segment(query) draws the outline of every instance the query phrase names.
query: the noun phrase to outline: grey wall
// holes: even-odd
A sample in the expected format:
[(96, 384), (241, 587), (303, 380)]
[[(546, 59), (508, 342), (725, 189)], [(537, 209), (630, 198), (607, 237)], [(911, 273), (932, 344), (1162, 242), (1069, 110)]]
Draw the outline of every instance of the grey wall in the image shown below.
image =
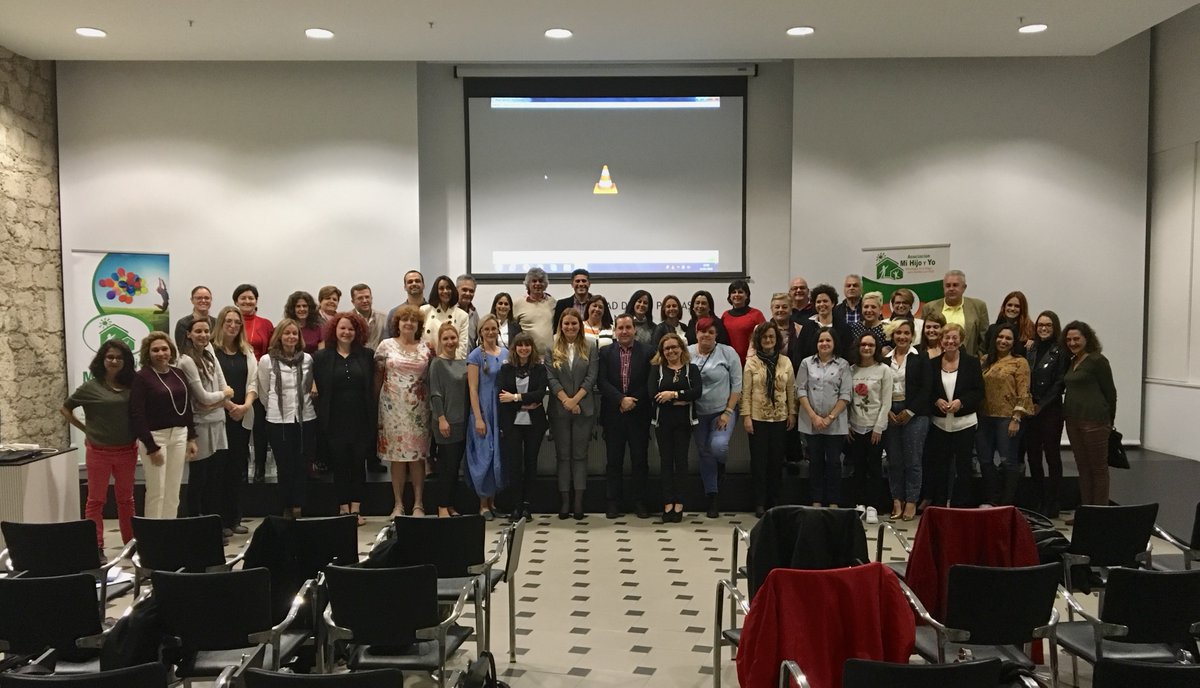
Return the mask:
[(1147, 350), (1145, 393), (1145, 447), (1200, 461), (1200, 448), (1187, 431), (1200, 407), (1200, 245), (1196, 241), (1200, 226), (1195, 207), (1200, 197), (1200, 178), (1197, 173), (1200, 141), (1200, 75), (1197, 58), (1200, 53), (1200, 6), (1168, 20), (1154, 29), (1152, 122), (1151, 127), (1151, 183)]
[(1052, 308), (1066, 321), (1079, 318), (1093, 324), (1113, 362), (1119, 394), (1118, 425), (1129, 440), (1137, 440), (1140, 419), (1148, 99), (1149, 37), (1144, 34), (1095, 57), (1020, 59), (831, 60), (798, 62), (795, 67), (792, 181), (793, 195), (791, 264), (793, 272), (841, 275), (863, 269), (862, 248), (892, 245), (950, 243), (952, 266), (967, 272), (968, 295), (985, 300), (993, 320), (1006, 292), (1024, 290), (1034, 313)]

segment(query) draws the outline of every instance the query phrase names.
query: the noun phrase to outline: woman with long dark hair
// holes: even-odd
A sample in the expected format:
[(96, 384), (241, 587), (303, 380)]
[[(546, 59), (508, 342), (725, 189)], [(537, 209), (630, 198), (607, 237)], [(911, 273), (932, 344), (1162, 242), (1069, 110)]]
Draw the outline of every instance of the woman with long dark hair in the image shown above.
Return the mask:
[[(983, 363), (984, 397), (979, 416), (979, 428), (976, 438), (976, 451), (984, 481), (986, 502), (998, 505), (1009, 505), (1013, 503), (1023, 468), (1021, 464), (1021, 440), (1024, 434), (1023, 419), (1031, 410), (1029, 365), (1025, 358), (1015, 354), (1018, 332), (1014, 325), (1004, 322), (989, 330), (992, 334)], [(994, 458), (998, 451), (1002, 460), (1002, 475), (998, 476)]]
[(370, 330), (366, 320), (354, 312), (335, 313), (327, 323), (323, 348), (316, 353), (313, 360), (313, 387), (319, 430), (332, 469), (339, 514), (355, 514), (360, 526), (366, 524), (361, 515), (361, 503), (364, 490), (366, 463), (373, 453), (378, 405), (374, 392), (374, 350), (366, 346)]
[(746, 280), (738, 279), (732, 281), (728, 288), (728, 301), (731, 307), (722, 314), (721, 318), (730, 340), (730, 345), (739, 355), (744, 365), (747, 361), (747, 353), (758, 326), (767, 320), (763, 312), (750, 306), (750, 289)]
[(289, 295), (285, 304), (283, 317), (297, 322), (300, 326), (305, 352), (312, 355), (323, 345), (323, 337), (321, 317), (314, 299), (307, 291), (295, 291)]
[[(133, 538), (132, 519), (135, 513), (134, 482), (137, 459), (137, 447), (130, 423), (130, 391), (135, 373), (133, 353), (125, 343), (111, 338), (101, 345), (89, 365), (90, 379), (79, 387), (67, 399), (59, 411), (70, 424), (84, 433), (86, 440), (87, 491), (85, 517), (95, 523), (98, 550), (104, 549), (103, 513), (109, 482), (113, 479), (119, 528), (124, 544)], [(83, 407), (86, 422), (79, 420), (72, 411)]]
[(428, 297), (428, 303), (422, 308), (425, 318), (422, 340), (432, 349), (440, 349), (438, 338), (441, 326), (445, 322), (453, 323), (458, 334), (458, 358), (465, 358), (469, 352), (468, 348), (469, 336), (469, 316), (467, 312), (458, 307), (459, 295), (457, 286), (449, 276), (441, 275), (434, 279)]
[(139, 350), (140, 369), (135, 376), (130, 388), (130, 425), (144, 448), (143, 472), (146, 484), (145, 517), (172, 519), (178, 517), (179, 495), (185, 463), (195, 457), (198, 451), (190, 393), (182, 372), (175, 364), (179, 356), (173, 339), (165, 333), (156, 331), (145, 336)]
[(710, 318), (717, 331), (716, 343), (725, 345), (729, 344), (728, 334), (725, 330), (724, 325), (716, 311), (714, 296), (708, 290), (698, 290), (693, 295), (688, 305), (691, 318), (686, 328), (685, 337), (690, 346), (696, 344), (698, 340), (697, 333), (697, 325), (701, 318)]
[(532, 337), (526, 333), (519, 333), (513, 338), (508, 361), (502, 366), (497, 382), (499, 390), (499, 418), (502, 452), (517, 489), (516, 503), (511, 519), (532, 518), (530, 500), (533, 482), (536, 477), (537, 458), (547, 425), (547, 420), (543, 402), (548, 390), (548, 375)]
[(635, 328), (635, 339), (644, 343), (654, 349), (655, 344), (652, 340), (656, 325), (652, 317), (653, 297), (647, 290), (639, 289), (634, 292), (628, 301), (624, 312), (632, 316)]
[(188, 513), (193, 515), (220, 514), (223, 472), (226, 468), (226, 452), (228, 445), (225, 427), (224, 402), (233, 397), (233, 389), (227, 385), (210, 342), (211, 336), (208, 320), (192, 320), (188, 325), (178, 367), (183, 371), (191, 395), (198, 450), (196, 457), (188, 463), (188, 482), (187, 491)]
[(1013, 349), (1013, 355), (1024, 358), (1028, 348), (1034, 344), (1036, 335), (1034, 324), (1029, 315), (1029, 306), (1026, 296), (1020, 291), (1012, 291), (1005, 296), (999, 313), (996, 320), (988, 329), (985, 335), (985, 340), (989, 347), (994, 340), (996, 332), (1001, 325), (1008, 324), (1012, 326), (1016, 333)]
[(752, 481), (756, 515), (761, 517), (767, 508), (775, 505), (786, 446), (785, 434), (794, 427), (796, 420), (796, 401), (793, 370), (790, 360), (781, 354), (779, 333), (773, 322), (767, 321), (759, 324), (754, 330), (751, 338), (756, 354), (745, 363), (743, 378), (743, 394), (741, 398), (743, 423), (749, 439)]
[(1102, 353), (1100, 341), (1091, 326), (1081, 321), (1073, 321), (1063, 328), (1062, 343), (1071, 356), (1070, 365), (1064, 377), (1065, 390), (1063, 405), (1063, 413), (1068, 438), (1079, 472), (1081, 503), (1089, 505), (1107, 505), (1109, 501), (1109, 467), (1107, 461), (1109, 437), (1115, 421), (1117, 394), (1109, 361)]
[(513, 316), (513, 301), (511, 295), (505, 291), (495, 294), (489, 313), (496, 318), (499, 335), (499, 342), (501, 346), (507, 348), (515, 336), (522, 331), (521, 326)]
[(591, 341), (596, 342), (598, 348), (609, 345), (614, 341), (613, 320), (607, 300), (603, 295), (591, 295), (586, 304), (586, 317), (583, 322), (583, 330), (586, 337)]
[[(1060, 496), (1059, 492), (1063, 471), (1060, 446), (1064, 427), (1062, 401), (1065, 384), (1064, 378), (1069, 365), (1069, 357), (1060, 344), (1061, 326), (1056, 312), (1047, 310), (1040, 313), (1035, 321), (1035, 343), (1028, 349), (1026, 358), (1031, 370), (1031, 394), (1034, 404), (1032, 414), (1025, 417), (1025, 444), (1030, 474), (1039, 495), (1038, 512), (1053, 518), (1059, 515)], [(1043, 454), (1047, 471), (1043, 470)]]
[(651, 346), (656, 347), (659, 340), (668, 333), (676, 334), (682, 338), (686, 338), (686, 328), (682, 322), (683, 309), (681, 300), (676, 295), (668, 295), (663, 298), (660, 308), (660, 321), (656, 327), (652, 336)]

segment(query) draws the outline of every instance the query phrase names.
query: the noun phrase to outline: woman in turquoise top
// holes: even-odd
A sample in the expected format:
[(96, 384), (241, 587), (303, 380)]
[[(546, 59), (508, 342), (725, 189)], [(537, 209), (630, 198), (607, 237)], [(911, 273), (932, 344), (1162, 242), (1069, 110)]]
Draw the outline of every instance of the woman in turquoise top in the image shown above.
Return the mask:
[(499, 440), (498, 415), (498, 391), (497, 378), (501, 367), (508, 357), (508, 351), (499, 344), (499, 323), (495, 316), (489, 314), (480, 321), (478, 329), (481, 344), (469, 354), (467, 373), (470, 396), (471, 411), (467, 420), (468, 437), (467, 452), (467, 480), (480, 499), (480, 512), (488, 521), (495, 518), (495, 496), (506, 484)]

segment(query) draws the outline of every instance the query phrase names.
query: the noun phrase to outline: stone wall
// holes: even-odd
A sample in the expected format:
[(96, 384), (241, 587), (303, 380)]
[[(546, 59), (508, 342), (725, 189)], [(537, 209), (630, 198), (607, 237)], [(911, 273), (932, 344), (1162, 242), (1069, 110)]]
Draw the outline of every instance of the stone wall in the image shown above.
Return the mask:
[(66, 426), (57, 412), (66, 394), (58, 172), (54, 62), (30, 60), (0, 47), (0, 223), (4, 227), (0, 239), (0, 441), (60, 444), (67, 442)]

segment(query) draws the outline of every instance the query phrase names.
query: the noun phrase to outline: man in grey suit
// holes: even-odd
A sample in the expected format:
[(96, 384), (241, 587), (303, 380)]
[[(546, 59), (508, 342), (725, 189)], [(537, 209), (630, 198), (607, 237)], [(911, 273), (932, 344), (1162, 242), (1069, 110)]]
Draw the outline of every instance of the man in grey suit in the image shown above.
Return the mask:
[(957, 270), (950, 270), (945, 275), (943, 281), (944, 298), (932, 301), (924, 305), (924, 314), (939, 313), (945, 318), (947, 324), (956, 323), (962, 326), (965, 332), (962, 344), (963, 350), (973, 357), (977, 357), (987, 350), (985, 334), (990, 323), (985, 303), (981, 300), (963, 296), (967, 285), (964, 272)]

